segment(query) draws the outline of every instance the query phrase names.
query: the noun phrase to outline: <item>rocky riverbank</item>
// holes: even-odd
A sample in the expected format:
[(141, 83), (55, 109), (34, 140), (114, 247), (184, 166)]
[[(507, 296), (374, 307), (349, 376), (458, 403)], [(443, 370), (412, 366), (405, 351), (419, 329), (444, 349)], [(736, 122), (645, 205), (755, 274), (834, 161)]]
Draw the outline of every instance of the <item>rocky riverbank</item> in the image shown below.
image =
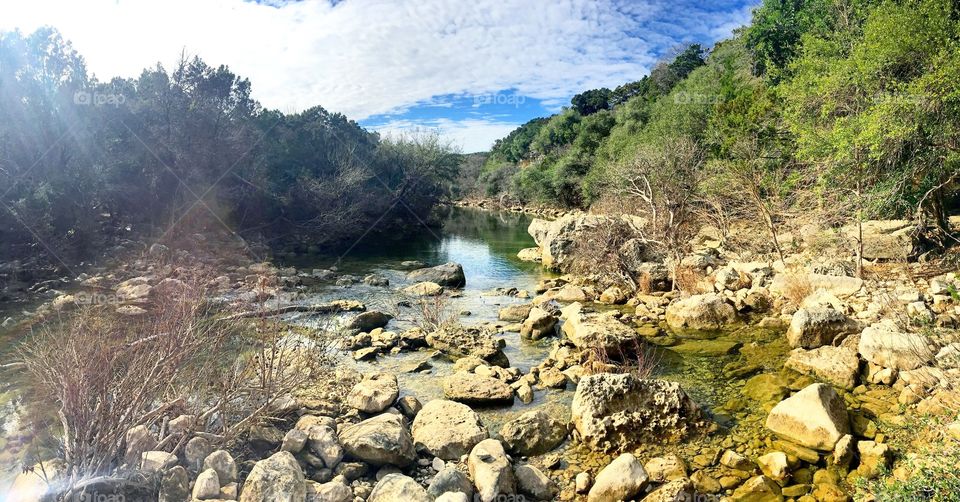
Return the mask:
[[(190, 416), (169, 416), (164, 431), (181, 426), (185, 446), (173, 455), (152, 427), (134, 427), (124, 436), (126, 467), (147, 479), (137, 492), (161, 500), (317, 501), (618, 500), (666, 501), (679, 499), (834, 501), (871, 498), (868, 482), (883, 475), (905, 480), (915, 474), (920, 447), (913, 443), (919, 418), (929, 417), (923, 436), (929, 441), (959, 442), (960, 358), (958, 274), (929, 265), (896, 260), (917, 256), (919, 246), (898, 222), (877, 222), (868, 226), (869, 274), (856, 279), (849, 261), (819, 247), (828, 235), (789, 236), (793, 246), (783, 262), (738, 252), (711, 228), (702, 230), (678, 264), (662, 258), (645, 242), (640, 218), (558, 213), (529, 225), (536, 247), (517, 251), (521, 259), (536, 261), (560, 273), (526, 290), (507, 283), (489, 293), (497, 320), (470, 322), (478, 313), (460, 312), (433, 323), (409, 323), (385, 304), (374, 308), (354, 296), (360, 287), (377, 290), (400, 306), (438, 305), (458, 297), (471, 278), (459, 264), (402, 263), (395, 280), (378, 273), (355, 275), (332, 269), (308, 269), (180, 256), (215, 269), (213, 299), (236, 317), (264, 311), (297, 326), (313, 314), (338, 315), (338, 348), (344, 357), (361, 363), (359, 372), (344, 368), (335, 379), (286, 397), (236, 442), (217, 446), (190, 427)], [(176, 285), (177, 265), (146, 259), (86, 278), (37, 310), (39, 316), (70, 310), (95, 291), (116, 299), (116, 311), (134, 317), (156, 308), (154, 299)], [(625, 282), (610, 283), (607, 263), (585, 274), (582, 244), (613, 224), (621, 235), (610, 259)], [(25, 500), (45, 486), (34, 471), (17, 478), (14, 500)], [(543, 346), (543, 358), (520, 369), (508, 355), (516, 346)], [(412, 373), (436, 380), (436, 396), (405, 387)], [(312, 289), (335, 286), (343, 298), (310, 304)], [(424, 354), (401, 370), (388, 362), (407, 354)], [(181, 253), (158, 246), (147, 253), (158, 259)]]

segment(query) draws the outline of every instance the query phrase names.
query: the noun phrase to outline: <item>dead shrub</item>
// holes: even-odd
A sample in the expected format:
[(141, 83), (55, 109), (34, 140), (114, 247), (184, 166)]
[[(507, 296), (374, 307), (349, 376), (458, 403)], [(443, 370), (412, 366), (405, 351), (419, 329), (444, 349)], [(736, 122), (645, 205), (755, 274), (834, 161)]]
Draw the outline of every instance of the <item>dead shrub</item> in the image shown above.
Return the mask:
[(590, 375), (602, 373), (630, 374), (643, 379), (652, 377), (660, 366), (661, 358), (657, 352), (640, 340), (635, 340), (619, 346), (611, 353), (607, 348), (600, 346), (594, 346), (587, 348), (584, 352), (582, 366), (586, 374)]
[[(109, 306), (84, 306), (71, 315), (39, 327), (33, 337), (19, 351), (29, 378), (28, 394), (38, 403), (49, 403), (55, 410), (55, 417), (38, 413), (37, 426), (52, 425), (54, 446), (65, 466), (64, 478), (57, 480), (64, 500), (91, 480), (114, 479), (123, 463), (125, 433), (134, 426), (145, 425), (156, 433), (159, 443), (155, 449), (178, 453), (192, 436), (201, 436), (222, 446), (268, 415), (277, 399), (288, 394), (317, 374), (315, 370), (329, 363), (324, 357), (329, 337), (320, 333), (296, 337), (265, 318), (253, 320), (227, 320), (219, 318), (206, 300), (205, 277), (181, 273), (179, 287), (166, 287), (157, 295), (148, 314), (135, 317), (122, 316)], [(187, 433), (173, 433), (168, 428), (169, 419), (182, 415), (197, 417)]]
[(695, 294), (700, 292), (700, 284), (706, 276), (703, 272), (695, 268), (681, 265), (677, 265), (674, 269), (674, 287), (678, 290), (685, 294)]

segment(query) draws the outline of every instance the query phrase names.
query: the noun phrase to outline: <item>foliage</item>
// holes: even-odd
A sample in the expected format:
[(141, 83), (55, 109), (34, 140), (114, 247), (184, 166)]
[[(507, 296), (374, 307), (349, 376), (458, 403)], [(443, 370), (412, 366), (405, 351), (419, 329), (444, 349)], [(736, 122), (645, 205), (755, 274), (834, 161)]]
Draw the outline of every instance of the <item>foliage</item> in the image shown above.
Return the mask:
[(68, 260), (90, 258), (132, 229), (133, 235), (191, 233), (221, 221), (242, 233), (278, 244), (308, 240), (315, 245), (334, 247), (351, 241), (379, 220), (374, 232), (386, 233), (424, 216), (439, 198), (446, 196), (460, 160), (448, 145), (424, 133), (396, 140), (379, 138), (345, 117), (316, 107), (292, 115), (264, 109), (251, 98), (251, 83), (222, 66), (212, 67), (198, 58), (183, 57), (170, 72), (159, 65), (144, 70), (138, 78), (101, 82), (87, 74), (83, 58), (54, 30), (45, 28), (28, 35), (15, 31), (0, 34), (0, 186), (0, 238), (6, 244), (2, 252), (17, 257), (37, 255), (36, 246), (43, 245), (50, 261), (61, 256)]
[(576, 95), (571, 100), (571, 107), (578, 113), (583, 116), (587, 116), (600, 111), (610, 109), (611, 90), (606, 88), (600, 88), (586, 91)]

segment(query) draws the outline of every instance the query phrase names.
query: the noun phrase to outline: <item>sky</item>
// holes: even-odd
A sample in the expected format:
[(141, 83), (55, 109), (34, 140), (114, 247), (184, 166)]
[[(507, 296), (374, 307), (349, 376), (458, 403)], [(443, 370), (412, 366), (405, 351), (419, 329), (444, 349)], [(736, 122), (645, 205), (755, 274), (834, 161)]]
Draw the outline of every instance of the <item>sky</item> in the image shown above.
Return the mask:
[(532, 118), (557, 113), (578, 92), (599, 87), (612, 87), (644, 77), (658, 60), (688, 43), (713, 44), (749, 21), (751, 10), (759, 0), (321, 0), (288, 1), (284, 0), (1, 0), (0, 30), (31, 31), (43, 25), (56, 27), (85, 58), (89, 70), (101, 80), (138, 76), (142, 69), (160, 62), (169, 68), (183, 53), (199, 56), (210, 65), (228, 65), (235, 74), (251, 79), (254, 97), (267, 107), (293, 113), (319, 104), (385, 134), (401, 134), (414, 130), (437, 131), (467, 153), (488, 150), (493, 141)]

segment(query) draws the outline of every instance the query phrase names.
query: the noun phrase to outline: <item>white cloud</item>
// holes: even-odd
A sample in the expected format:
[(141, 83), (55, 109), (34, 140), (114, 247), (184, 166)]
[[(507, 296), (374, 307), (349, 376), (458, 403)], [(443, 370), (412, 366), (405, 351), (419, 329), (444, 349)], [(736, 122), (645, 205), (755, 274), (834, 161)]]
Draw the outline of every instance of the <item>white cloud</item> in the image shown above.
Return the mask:
[(517, 123), (496, 121), (485, 119), (471, 119), (455, 120), (446, 119), (412, 120), (395, 120), (371, 128), (385, 136), (396, 136), (418, 131), (436, 132), (453, 143), (460, 146), (464, 154), (489, 150), (494, 141), (505, 136), (521, 124)]
[[(253, 83), (254, 97), (268, 107), (294, 112), (318, 104), (358, 120), (380, 114), (396, 114), (444, 95), (475, 95), (514, 89), (519, 94), (545, 101), (545, 105), (566, 103), (572, 94), (588, 88), (616, 85), (642, 77), (655, 61), (657, 52), (684, 39), (711, 40), (725, 35), (743, 20), (746, 8), (723, 13), (705, 11), (694, 2), (669, 2), (662, 0), (597, 1), (593, 0), (348, 0), (332, 5), (328, 0), (276, 1), (270, 5), (239, 0), (169, 0), (153, 2), (130, 0), (31, 0), (4, 4), (0, 18), (0, 29), (20, 28), (26, 32), (43, 25), (54, 25), (74, 44), (98, 78), (133, 77), (159, 61), (170, 67), (184, 50), (214, 65), (224, 64)], [(491, 122), (475, 124), (466, 121), (450, 130), (490, 131), (502, 127)]]

